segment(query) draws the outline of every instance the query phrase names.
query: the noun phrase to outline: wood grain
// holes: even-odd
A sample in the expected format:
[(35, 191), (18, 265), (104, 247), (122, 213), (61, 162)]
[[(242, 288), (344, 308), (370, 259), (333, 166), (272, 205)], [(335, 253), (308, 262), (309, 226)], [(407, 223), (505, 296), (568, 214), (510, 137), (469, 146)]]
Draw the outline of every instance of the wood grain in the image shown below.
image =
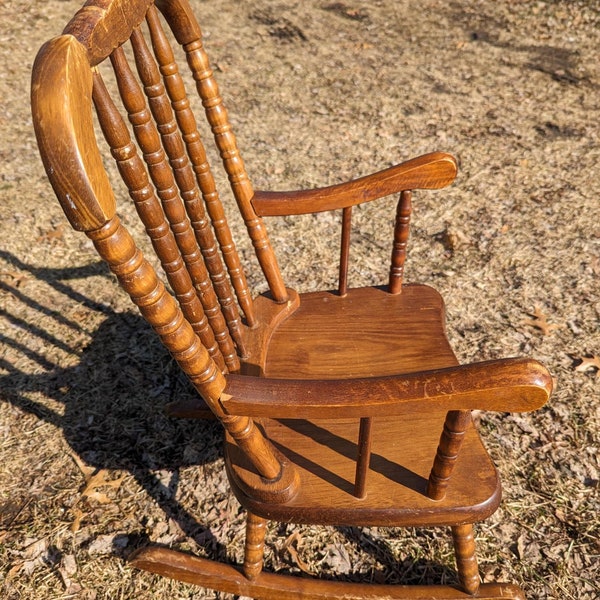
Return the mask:
[(380, 288), (351, 289), (343, 298), (335, 292), (316, 292), (301, 295), (299, 308), (274, 331), (266, 352), (265, 376), (270, 378), (313, 379), (340, 379), (392, 375), (423, 370), (424, 360), (429, 369), (442, 368), (458, 364), (445, 334), (444, 303), (438, 292), (427, 286), (405, 285), (401, 295), (393, 295)]
[(417, 189), (437, 189), (447, 186), (455, 179), (457, 171), (457, 161), (449, 154), (437, 152), (419, 157), (389, 168), (383, 171), (341, 184), (312, 190), (278, 192), (268, 191), (255, 191), (252, 203), (257, 214), (261, 216), (273, 216), (296, 215), (344, 208), (371, 201), (403, 191), (409, 191)]
[(102, 130), (117, 164), (120, 173), (149, 236), (158, 257), (186, 318), (219, 368), (225, 369), (225, 362), (207, 318), (169, 224), (166, 220), (159, 200), (149, 180), (146, 170), (131, 138), (127, 127), (117, 108), (113, 102), (99, 73), (95, 72), (94, 78), (93, 98)]
[(256, 481), (252, 479), (252, 468), (231, 443), (225, 446), (226, 460), (232, 488), (241, 504), (253, 513), (266, 518), (282, 522), (372, 526), (437, 526), (480, 521), (491, 515), (499, 504), (501, 492), (497, 473), (475, 429), (469, 428), (445, 498), (441, 501), (434, 501), (426, 495), (427, 482), (446, 413), (442, 410), (423, 412), (407, 417), (378, 417), (373, 420), (373, 439), (366, 497), (359, 499), (354, 495), (354, 485), (359, 425), (359, 418), (317, 419), (264, 419), (261, 424), (266, 434), (280, 452), (293, 462), (298, 473), (299, 483), (296, 494), (284, 503), (267, 502), (255, 491)]
[(107, 58), (113, 50), (128, 40), (133, 29), (141, 23), (152, 0), (88, 0), (67, 25), (63, 33), (73, 35), (86, 48), (89, 65), (95, 66)]
[(33, 70), (31, 96), (33, 120), (38, 145), (47, 175), (66, 216), (74, 229), (81, 231), (100, 227), (114, 216), (116, 208), (114, 195), (95, 139), (92, 114), (92, 73), (84, 47), (72, 36), (66, 35), (54, 39), (43, 46), (36, 58)]
[[(187, 0), (89, 0), (68, 24), (63, 35), (45, 44), (35, 61), (32, 83), (32, 110), (37, 139), (48, 176), (72, 226), (84, 232), (225, 429), (225, 465), (232, 490), (248, 512), (244, 565), (236, 568), (162, 549), (142, 549), (131, 560), (139, 568), (231, 593), (262, 598), (483, 598), (523, 600), (521, 591), (512, 585), (480, 585), (472, 524), (489, 516), (499, 506), (501, 491), (497, 472), (473, 425), (469, 410), (529, 411), (544, 405), (553, 389), (549, 371), (532, 359), (505, 359), (459, 366), (446, 336), (443, 300), (428, 286), (402, 284), (413, 189), (439, 189), (453, 182), (458, 168), (453, 156), (438, 151), (342, 184), (306, 191), (266, 192), (253, 190), (202, 40), (202, 33)], [(267, 518), (287, 522), (361, 526), (451, 526), (461, 588), (450, 586), (386, 586), (297, 579), (262, 573)], [(301, 214), (343, 209), (339, 290), (299, 295), (285, 286), (262, 216)], [(399, 192), (388, 288), (350, 289), (347, 281), (352, 206)], [(234, 197), (271, 292), (252, 300), (180, 71), (162, 20), (166, 20), (182, 49)], [(110, 149), (175, 296), (170, 294), (116, 214), (115, 198), (96, 143), (92, 110), (93, 102)], [(95, 66), (107, 58), (111, 62), (133, 135), (110, 97)], [(172, 405), (171, 413), (199, 418), (204, 406), (199, 400), (191, 406)], [(122, 45), (131, 41), (135, 72)]]
[[(134, 567), (181, 581), (210, 588), (218, 589), (231, 594), (265, 600), (453, 600), (472, 600), (473, 596), (453, 586), (445, 585), (392, 585), (344, 582), (267, 573), (263, 573), (253, 580), (246, 578), (239, 567), (194, 556), (168, 548), (150, 547), (139, 550), (131, 557), (130, 562)], [(480, 585), (476, 600), (526, 600), (523, 592), (516, 586), (510, 584), (489, 583)]]
[[(162, 26), (158, 13), (154, 6), (148, 11), (147, 20), (152, 43), (178, 124), (185, 142), (188, 154), (209, 215), (240, 306), (246, 318), (246, 323), (250, 326), (254, 325), (255, 320), (251, 295), (237, 250), (235, 246), (220, 197), (206, 154), (205, 148), (199, 133), (196, 120), (187, 95), (183, 78), (179, 71), (171, 46)], [(240, 355), (245, 354), (242, 349)]]
[(209, 124), (239, 209), (244, 221), (260, 265), (275, 300), (282, 303), (287, 301), (286, 288), (263, 221), (256, 212), (251, 202), (254, 192), (238, 147), (236, 139), (207, 54), (203, 46), (200, 28), (197, 24), (187, 0), (179, 0), (175, 2), (160, 2), (156, 5), (163, 13), (184, 49)]
[(551, 393), (552, 379), (545, 367), (531, 359), (504, 359), (428, 371), (380, 377), (327, 380), (310, 380), (265, 378), (255, 381), (248, 377), (233, 375), (228, 378), (223, 405), (230, 414), (277, 417), (336, 418), (340, 416), (377, 416), (411, 414), (439, 408), (449, 411), (476, 409), (509, 412), (528, 412), (543, 406)]

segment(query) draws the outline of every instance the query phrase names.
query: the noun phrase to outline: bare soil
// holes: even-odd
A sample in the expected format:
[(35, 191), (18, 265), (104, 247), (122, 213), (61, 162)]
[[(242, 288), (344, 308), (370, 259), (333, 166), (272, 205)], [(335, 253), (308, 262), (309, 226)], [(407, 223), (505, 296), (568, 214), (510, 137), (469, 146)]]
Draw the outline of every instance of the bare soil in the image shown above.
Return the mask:
[[(449, 334), (462, 362), (525, 354), (544, 361), (556, 377), (556, 391), (548, 405), (532, 415), (481, 414), (479, 425), (505, 483), (502, 509), (477, 529), (482, 579), (519, 582), (530, 599), (596, 599), (600, 597), (600, 406), (600, 172), (600, 60), (600, 8), (596, 0), (375, 0), (371, 2), (316, 0), (195, 0), (195, 4), (247, 166), (257, 189), (289, 189), (329, 184), (368, 173), (431, 150), (450, 151), (461, 161), (461, 174), (451, 189), (416, 195), (407, 279), (432, 284), (446, 296)], [(134, 571), (124, 562), (130, 551), (149, 541), (173, 545), (213, 558), (240, 560), (244, 515), (228, 489), (222, 466), (219, 428), (213, 423), (172, 421), (160, 412), (172, 397), (191, 393), (172, 362), (123, 296), (86, 240), (69, 229), (44, 175), (35, 146), (28, 101), (30, 70), (39, 45), (60, 31), (79, 3), (73, 0), (5, 0), (0, 2), (0, 336), (0, 583), (5, 599), (216, 598), (218, 594)], [(267, 569), (326, 577), (407, 583), (455, 581), (448, 532), (306, 527), (271, 524)], [(303, 291), (332, 285), (340, 215), (328, 214), (270, 221), (270, 232), (289, 285)], [(350, 272), (353, 286), (385, 281), (395, 201), (389, 199), (357, 210)], [(239, 237), (245, 257), (250, 253), (240, 229)], [(252, 282), (258, 292), (265, 286), (256, 276)], [(132, 211), (123, 197), (125, 219)]]

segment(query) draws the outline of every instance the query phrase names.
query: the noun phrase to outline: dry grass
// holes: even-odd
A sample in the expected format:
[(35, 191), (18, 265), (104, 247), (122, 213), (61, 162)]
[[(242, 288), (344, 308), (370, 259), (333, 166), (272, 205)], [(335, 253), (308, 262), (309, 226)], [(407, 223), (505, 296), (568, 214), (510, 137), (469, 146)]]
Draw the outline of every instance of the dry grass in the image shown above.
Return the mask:
[[(578, 370), (582, 357), (600, 356), (599, 62), (600, 12), (593, 1), (431, 0), (358, 3), (208, 0), (196, 3), (247, 165), (258, 188), (284, 189), (337, 182), (430, 150), (448, 150), (459, 157), (463, 169), (455, 187), (443, 192), (417, 195), (407, 277), (437, 286), (447, 298), (449, 333), (462, 361), (525, 354), (544, 360), (557, 378), (557, 390), (548, 406), (532, 415), (481, 415), (480, 427), (503, 476), (505, 495), (501, 510), (477, 529), (483, 578), (520, 582), (531, 599), (599, 598), (599, 381), (593, 359)], [(215, 424), (169, 421), (160, 410), (173, 396), (190, 393), (173, 364), (126, 302), (85, 240), (67, 229), (36, 155), (28, 107), (28, 79), (34, 55), (43, 41), (58, 33), (79, 2), (72, 0), (8, 0), (0, 5), (0, 89), (2, 236), (0, 252), (0, 368), (0, 565), (4, 597), (10, 599), (211, 598), (219, 595), (132, 571), (122, 559), (147, 540), (181, 547), (215, 558), (240, 559), (244, 517), (228, 489), (222, 468), (220, 434)], [(453, 566), (446, 532), (272, 526), (266, 566), (271, 569), (392, 582), (454, 581)], [(335, 251), (339, 216), (325, 215), (271, 222), (271, 234), (289, 283), (302, 290), (330, 285), (335, 272), (321, 270)], [(393, 205), (388, 201), (358, 210), (351, 275), (354, 286), (381, 280), (387, 261)]]

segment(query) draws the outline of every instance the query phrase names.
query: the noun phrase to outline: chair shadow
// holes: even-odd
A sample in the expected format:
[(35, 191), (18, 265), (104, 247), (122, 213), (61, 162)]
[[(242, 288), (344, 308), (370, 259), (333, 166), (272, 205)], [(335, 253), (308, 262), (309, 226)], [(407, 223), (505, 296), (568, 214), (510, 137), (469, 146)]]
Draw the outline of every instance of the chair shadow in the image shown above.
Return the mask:
[[(459, 586), (458, 576), (456, 570), (429, 559), (407, 557), (400, 560), (395, 556), (391, 547), (386, 538), (375, 535), (368, 530), (357, 527), (338, 527), (337, 530), (352, 544), (357, 546), (380, 564), (386, 565), (386, 569), (372, 574), (372, 578), (378, 577), (381, 583), (404, 585), (426, 585), (439, 584)], [(432, 536), (431, 530), (420, 530), (418, 535)], [(351, 581), (360, 581), (359, 575), (352, 574), (347, 578)]]
[[(29, 265), (8, 252), (0, 250), (0, 259), (29, 278), (49, 286), (65, 298), (65, 302), (73, 301), (106, 317), (91, 335), (91, 342), (81, 351), (67, 342), (69, 332), (82, 331), (82, 326), (62, 312), (60, 306), (52, 306), (43, 298), (34, 297), (20, 286), (0, 281), (0, 290), (13, 296), (8, 309), (0, 309), (0, 315), (14, 328), (26, 332), (26, 340), (35, 340), (33, 344), (0, 334), (0, 342), (39, 366), (35, 373), (22, 371), (7, 359), (0, 359), (0, 366), (6, 374), (0, 376), (0, 399), (61, 429), (65, 439), (73, 451), (85, 464), (98, 470), (109, 469), (129, 472), (169, 519), (173, 519), (186, 535), (219, 559), (226, 557), (226, 549), (215, 538), (208, 525), (204, 525), (176, 500), (180, 469), (188, 466), (212, 463), (222, 455), (222, 430), (217, 421), (186, 420), (170, 418), (164, 414), (164, 407), (169, 401), (192, 399), (196, 392), (143, 318), (135, 313), (118, 313), (105, 304), (96, 302), (76, 291), (69, 281), (94, 276), (106, 276), (108, 286), (112, 277), (102, 262), (68, 269), (44, 269)], [(21, 315), (28, 312), (51, 319), (66, 334), (59, 337), (49, 332), (50, 327), (42, 328)], [(79, 355), (79, 363), (62, 369), (49, 358), (51, 349)], [(62, 414), (28, 397), (37, 392), (65, 406)], [(125, 555), (136, 548), (114, 547), (114, 554)], [(137, 539), (137, 546), (147, 542), (143, 539)], [(171, 473), (165, 482), (164, 472)]]
[[(184, 467), (211, 463), (222, 456), (223, 431), (217, 421), (186, 420), (167, 417), (163, 410), (167, 403), (194, 399), (196, 393), (150, 327), (137, 313), (117, 313), (109, 306), (91, 299), (73, 287), (72, 280), (98, 276), (106, 278), (107, 285), (114, 285), (107, 267), (100, 261), (85, 266), (61, 269), (39, 268), (24, 262), (10, 253), (0, 249), (0, 259), (17, 272), (52, 288), (68, 302), (74, 302), (105, 317), (92, 334), (91, 342), (80, 352), (63, 339), (23, 317), (29, 311), (45, 317), (66, 331), (84, 331), (83, 326), (64, 314), (60, 306), (25, 292), (19, 285), (0, 280), (0, 290), (13, 296), (10, 309), (0, 309), (0, 317), (44, 346), (78, 354), (80, 359), (74, 367), (62, 368), (47, 357), (53, 352), (38, 351), (39, 344), (28, 344), (0, 333), (0, 342), (39, 366), (35, 373), (21, 370), (5, 359), (0, 359), (0, 367), (7, 373), (0, 376), (0, 399), (60, 429), (73, 452), (85, 463), (98, 470), (109, 469), (129, 472), (141, 487), (158, 505), (167, 519), (173, 519), (188, 538), (192, 539), (215, 560), (227, 560), (227, 549), (198, 518), (176, 500), (179, 472)], [(455, 572), (434, 562), (421, 559), (398, 563), (386, 540), (357, 527), (338, 527), (346, 539), (383, 564), (392, 565), (370, 576), (392, 583), (410, 584), (446, 580), (452, 584), (456, 579)], [(114, 556), (123, 557), (150, 541), (143, 537), (124, 548), (116, 537), (113, 549)], [(62, 414), (27, 396), (37, 392), (65, 406)], [(347, 581), (364, 581), (365, 573), (357, 571), (341, 575)], [(344, 454), (355, 455), (355, 444), (342, 445)], [(156, 475), (161, 471), (172, 472), (169, 482)], [(337, 575), (319, 574), (320, 579), (341, 579)], [(398, 476), (414, 478), (414, 474), (401, 469)], [(283, 573), (296, 572), (291, 563), (289, 568), (277, 569)], [(383, 471), (375, 456), (374, 467)], [(339, 481), (340, 485), (349, 486), (349, 482)]]

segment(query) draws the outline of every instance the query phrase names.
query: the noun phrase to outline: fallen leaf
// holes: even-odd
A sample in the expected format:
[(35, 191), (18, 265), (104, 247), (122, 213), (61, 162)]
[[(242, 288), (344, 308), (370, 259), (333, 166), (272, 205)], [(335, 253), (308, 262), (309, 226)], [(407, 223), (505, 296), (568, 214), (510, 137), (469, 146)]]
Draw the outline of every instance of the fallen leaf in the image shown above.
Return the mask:
[(302, 541), (301, 534), (297, 531), (295, 531), (286, 539), (279, 549), (281, 553), (287, 552), (290, 556), (294, 564), (303, 572), (312, 575), (312, 572), (308, 566), (300, 557), (298, 551), (294, 545), (295, 544), (299, 545)]
[(47, 538), (42, 538), (30, 544), (23, 550), (21, 554), (24, 559), (29, 560), (37, 558), (48, 550), (49, 543)]
[(120, 487), (126, 476), (122, 474), (119, 478), (114, 480), (110, 479), (110, 473), (106, 470), (101, 470), (90, 477), (82, 494), (82, 496), (86, 496), (90, 497), (93, 495), (95, 488), (106, 486), (117, 489)]
[(591, 356), (586, 356), (580, 357), (581, 362), (575, 367), (575, 372), (586, 372), (591, 369), (596, 369), (596, 378), (600, 378), (600, 356), (593, 355)]
[(76, 594), (82, 590), (80, 585), (71, 581), (71, 577), (77, 573), (77, 564), (74, 555), (68, 554), (63, 556), (60, 564), (57, 569), (63, 581), (64, 587), (68, 594)]
[(92, 474), (96, 471), (96, 468), (90, 466), (84, 463), (80, 457), (76, 453), (71, 453), (71, 456), (78, 467), (84, 476), (87, 481)]
[(49, 543), (47, 538), (42, 538), (28, 544), (20, 554), (24, 560), (12, 566), (9, 570), (6, 577), (8, 581), (15, 577), (22, 571), (27, 575), (31, 574), (37, 567), (46, 563), (49, 555)]
[(542, 335), (549, 335), (553, 331), (561, 328), (561, 326), (557, 324), (549, 323), (546, 316), (539, 307), (535, 307), (534, 311), (530, 313), (533, 319), (526, 319), (521, 322), (524, 325), (536, 328), (542, 332)]
[(6, 281), (5, 277), (10, 278), (12, 284), (17, 288), (26, 280), (29, 279), (27, 275), (18, 271), (2, 271), (0, 274), (0, 278), (2, 281)]
[[(111, 475), (110, 471), (103, 469), (98, 470), (85, 464), (80, 457), (73, 453), (71, 456), (84, 476), (86, 483), (85, 487), (81, 493), (81, 497), (97, 501), (104, 504), (109, 503), (112, 501), (106, 494), (99, 491), (98, 488), (107, 486), (116, 489), (120, 487), (126, 476), (122, 475), (116, 479), (110, 479)], [(75, 526), (75, 522), (71, 527)], [(77, 521), (77, 528), (79, 524)]]
[(70, 532), (75, 533), (80, 530), (81, 524), (82, 519), (83, 521), (84, 514), (81, 510), (76, 507), (73, 510), (75, 517), (70, 527)]
[(111, 498), (104, 493), (96, 490), (92, 490), (87, 492), (82, 496), (89, 500), (93, 500), (101, 504), (108, 504), (112, 502)]
[(52, 229), (43, 233), (36, 240), (37, 242), (52, 241), (57, 241), (63, 239), (64, 233), (64, 224), (60, 224)]
[(111, 554), (117, 550), (125, 548), (129, 542), (129, 538), (122, 534), (110, 534), (108, 535), (101, 535), (91, 542), (88, 548), (89, 554), (95, 554), (102, 555)]

